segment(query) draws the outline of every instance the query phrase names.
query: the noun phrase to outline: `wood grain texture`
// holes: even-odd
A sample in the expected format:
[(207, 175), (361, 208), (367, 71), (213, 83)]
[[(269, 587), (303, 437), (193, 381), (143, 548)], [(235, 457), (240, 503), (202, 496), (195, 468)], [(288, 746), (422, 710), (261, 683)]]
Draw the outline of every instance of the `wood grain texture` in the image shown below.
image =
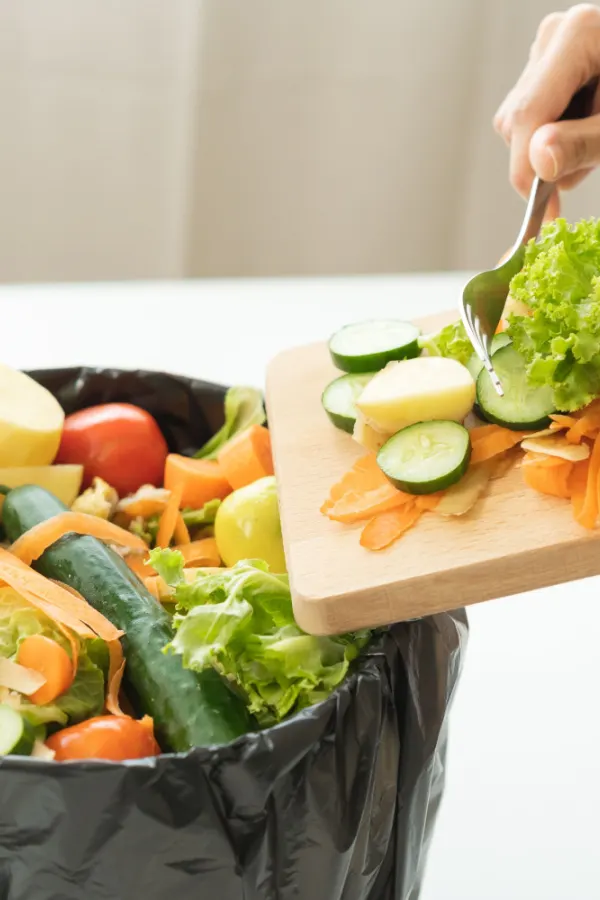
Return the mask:
[[(295, 613), (299, 625), (309, 633), (330, 634), (391, 623), (599, 574), (600, 570), (600, 532), (587, 532), (574, 521), (569, 502), (535, 493), (524, 485), (519, 467), (491, 484), (485, 497), (467, 516), (451, 519), (428, 513), (390, 549), (374, 553), (359, 546), (360, 528), (331, 522), (319, 510), (331, 487), (365, 451), (347, 435), (333, 428), (322, 409), (320, 399), (324, 387), (338, 374), (330, 360), (326, 343), (287, 350), (272, 361), (267, 374), (267, 405), (279, 491), (283, 536)], [(433, 330), (453, 318), (451, 314), (418, 322), (424, 331)]]

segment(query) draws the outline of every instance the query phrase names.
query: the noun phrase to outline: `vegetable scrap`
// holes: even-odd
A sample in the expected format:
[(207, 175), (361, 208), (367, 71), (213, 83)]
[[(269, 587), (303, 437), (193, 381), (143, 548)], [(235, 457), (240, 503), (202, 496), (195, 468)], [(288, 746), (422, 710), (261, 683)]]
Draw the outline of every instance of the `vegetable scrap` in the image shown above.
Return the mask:
[(275, 723), (328, 696), (344, 678), (369, 638), (369, 631), (327, 640), (307, 636), (294, 622), (284, 557), (270, 438), (260, 393), (252, 388), (233, 388), (225, 395), (224, 425), (193, 457), (170, 452), (157, 421), (145, 410), (125, 404), (100, 405), (65, 416), (53, 397), (26, 376), (8, 370), (4, 380), (20, 388), (39, 411), (41, 429), (20, 432), (21, 457), (8, 442), (0, 447), (2, 529), (7, 541), (0, 549), (0, 755), (16, 754), (58, 763), (92, 759), (122, 761), (228, 742), (241, 735)]
[[(436, 333), (417, 337), (420, 356), (415, 357), (409, 323), (387, 323), (384, 338), (373, 322), (357, 323), (334, 334), (329, 345), (332, 363), (347, 374), (325, 386), (321, 403), (330, 421), (370, 452), (333, 486), (320, 512), (335, 522), (350, 525), (361, 523), (360, 545), (369, 550), (384, 550), (415, 526), (424, 512), (450, 517), (467, 515), (486, 495), (492, 482), (498, 482), (519, 466), (526, 486), (539, 494), (571, 502), (574, 519), (587, 530), (597, 527), (600, 509), (600, 220), (585, 220), (573, 225), (560, 218), (544, 226), (538, 239), (528, 242), (522, 270), (513, 278), (503, 316), (489, 349), (505, 393), (499, 397), (460, 322), (451, 323)], [(441, 362), (454, 362), (456, 370), (439, 368)], [(383, 346), (388, 358), (383, 365), (377, 363)], [(422, 496), (436, 498), (426, 510)]]

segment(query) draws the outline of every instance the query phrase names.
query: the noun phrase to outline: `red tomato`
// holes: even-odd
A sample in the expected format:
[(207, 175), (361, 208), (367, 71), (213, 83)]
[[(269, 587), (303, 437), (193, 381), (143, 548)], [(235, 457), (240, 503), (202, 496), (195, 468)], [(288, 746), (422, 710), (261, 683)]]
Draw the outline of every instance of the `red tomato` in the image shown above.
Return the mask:
[(165, 461), (168, 451), (166, 442), (155, 419), (144, 410), (131, 404), (111, 403), (83, 409), (66, 417), (59, 449), (55, 462), (62, 464), (79, 464), (84, 466), (84, 487), (88, 487), (94, 477), (99, 477), (111, 485), (121, 497), (134, 492), (144, 484), (162, 485)]
[(154, 738), (152, 720), (148, 717), (138, 720), (126, 717), (108, 715), (93, 718), (57, 732), (46, 740), (46, 745), (55, 752), (55, 760), (62, 761), (88, 759), (99, 759), (115, 761), (143, 758), (159, 754), (160, 750)]

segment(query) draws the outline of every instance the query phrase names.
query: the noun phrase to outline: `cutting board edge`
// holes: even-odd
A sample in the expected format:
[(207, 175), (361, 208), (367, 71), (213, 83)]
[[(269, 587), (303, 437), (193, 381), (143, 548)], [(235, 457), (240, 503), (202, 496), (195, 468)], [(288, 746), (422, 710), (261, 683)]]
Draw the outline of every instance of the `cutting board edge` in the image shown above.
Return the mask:
[[(487, 561), (472, 565), (460, 566), (437, 574), (416, 577), (399, 583), (388, 593), (394, 595), (394, 600), (389, 596), (382, 602), (382, 585), (360, 589), (351, 593), (323, 596), (307, 596), (301, 592), (292, 578), (291, 584), (292, 602), (297, 623), (307, 633), (321, 636), (338, 634), (363, 628), (374, 628), (422, 617), (423, 613), (411, 607), (410, 596), (421, 589), (436, 595), (426, 614), (433, 615), (454, 609), (581, 580), (600, 575), (599, 534), (591, 534), (581, 540), (530, 550), (491, 562)], [(346, 601), (345, 610), (350, 603), (353, 613), (351, 624), (344, 625), (343, 618), (335, 611), (343, 597)], [(381, 596), (372, 615), (364, 614), (363, 609), (373, 608), (373, 603), (369, 604), (369, 596), (375, 589)], [(501, 588), (498, 593), (490, 587), (495, 570)], [(482, 588), (479, 582), (479, 570), (486, 573), (481, 580)], [(507, 564), (513, 567), (507, 578)], [(561, 559), (561, 566), (557, 566), (557, 559)], [(404, 605), (400, 598), (407, 597)], [(458, 595), (460, 602), (453, 602)]]

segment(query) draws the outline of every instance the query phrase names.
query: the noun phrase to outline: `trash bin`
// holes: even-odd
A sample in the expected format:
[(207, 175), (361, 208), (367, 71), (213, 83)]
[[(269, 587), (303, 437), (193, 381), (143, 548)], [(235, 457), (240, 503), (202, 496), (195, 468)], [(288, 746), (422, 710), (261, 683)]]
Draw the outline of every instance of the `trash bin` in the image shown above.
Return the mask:
[[(324, 701), (269, 729), (243, 736), (225, 747), (196, 749), (186, 754), (168, 754), (146, 761), (57, 763), (9, 756), (0, 759), (0, 900), (283, 900), (417, 900), (427, 852), (443, 788), (448, 713), (466, 647), (467, 621), (463, 610), (398, 625), (377, 633), (344, 683)], [(162, 373), (93, 369), (65, 369), (30, 373), (56, 395), (67, 413), (93, 404), (127, 401), (143, 407), (156, 417), (172, 451), (191, 454), (222, 425), (224, 387)]]

